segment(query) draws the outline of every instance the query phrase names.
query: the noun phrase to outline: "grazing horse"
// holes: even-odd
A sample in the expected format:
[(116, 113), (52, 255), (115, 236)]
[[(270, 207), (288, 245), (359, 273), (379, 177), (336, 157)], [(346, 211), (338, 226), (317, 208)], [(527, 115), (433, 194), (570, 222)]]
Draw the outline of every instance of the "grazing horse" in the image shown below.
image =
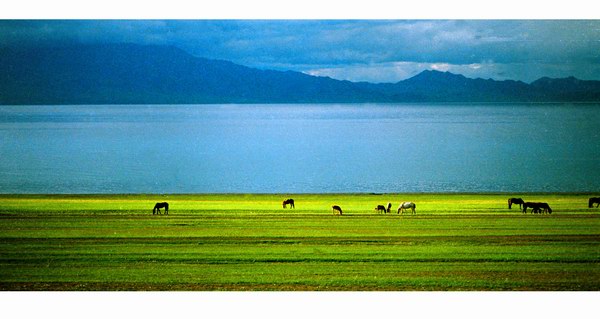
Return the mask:
[(509, 198), (508, 201), (508, 208), (511, 209), (512, 204), (519, 204), (521, 210), (522, 208), (522, 204), (524, 204), (524, 201), (520, 198)]
[(524, 202), (522, 206), (522, 213), (527, 213), (527, 208), (532, 208), (532, 213), (535, 213), (536, 209), (537, 203), (529, 202)]
[(552, 213), (552, 209), (550, 207), (547, 203), (538, 203), (540, 204), (539, 206), (542, 210), (543, 208), (543, 213), (547, 213), (550, 214)]
[(153, 215), (156, 214), (161, 214), (160, 208), (164, 208), (166, 216), (167, 215), (168, 215), (169, 204), (166, 202), (162, 202), (160, 203), (156, 203), (153, 209)]
[(403, 203), (399, 205), (399, 207), (397, 211), (398, 214), (403, 213), (404, 210), (410, 209), (412, 210), (412, 214), (416, 214), (415, 210), (417, 205), (412, 202), (403, 202)]
[(392, 205), (390, 202), (388, 202), (387, 207), (387, 213), (390, 213)]
[(334, 205), (332, 206), (333, 214), (336, 214), (336, 210), (340, 216), (341, 214), (342, 216), (342, 210), (340, 206)]
[(600, 198), (598, 197), (593, 197), (589, 199), (589, 203), (588, 207), (591, 208), (593, 208), (593, 205), (594, 203), (597, 204), (596, 207), (597, 209), (600, 205)]
[(546, 213), (550, 214), (552, 213), (552, 209), (550, 207), (547, 203), (533, 202), (525, 202), (523, 205), (523, 213), (527, 213), (527, 208), (532, 208), (532, 213), (538, 214), (539, 213)]
[(375, 208), (375, 209), (378, 213), (382, 211), (385, 213), (387, 212), (385, 211), (387, 211), (385, 206), (381, 205), (377, 205)]
[(290, 208), (295, 208), (294, 201), (293, 199), (287, 199), (285, 200), (284, 200), (282, 204), (283, 204), (283, 208), (286, 208), (286, 205), (289, 204), (290, 206)]

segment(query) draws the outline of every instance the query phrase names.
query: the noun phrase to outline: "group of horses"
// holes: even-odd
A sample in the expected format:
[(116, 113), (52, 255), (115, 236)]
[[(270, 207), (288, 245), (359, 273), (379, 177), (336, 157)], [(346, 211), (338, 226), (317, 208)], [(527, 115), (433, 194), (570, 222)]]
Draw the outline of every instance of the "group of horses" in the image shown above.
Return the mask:
[[(294, 208), (295, 210), (295, 204), (294, 199), (289, 198), (289, 199), (284, 200), (282, 203), (282, 205), (284, 209), (287, 208), (287, 205), (290, 205), (290, 209)], [(333, 205), (332, 208), (334, 214), (342, 215), (342, 211), (341, 207), (337, 205)]]
[(527, 213), (527, 209), (530, 208), (533, 210), (530, 212), (537, 214), (546, 213), (551, 214), (552, 210), (548, 203), (538, 202), (526, 202), (520, 198), (508, 198), (508, 208), (511, 209), (513, 204), (518, 204), (523, 213)]
[[(546, 213), (551, 214), (552, 210), (547, 203), (533, 202), (525, 202), (520, 198), (508, 198), (508, 207), (510, 210), (513, 204), (518, 204), (522, 210), (523, 213), (526, 213), (528, 208), (532, 209), (531, 213)], [(589, 199), (588, 204), (588, 208), (592, 208), (595, 203), (597, 209), (600, 205), (600, 197), (593, 197)]]
[[(513, 204), (518, 204), (523, 213), (526, 213), (528, 208), (532, 209), (532, 213), (538, 214), (546, 213), (551, 214), (552, 210), (547, 203), (535, 202), (526, 202), (519, 198), (508, 198), (508, 208), (511, 209)], [(410, 209), (412, 214), (416, 214), (416, 204), (412, 202), (402, 202), (397, 209), (397, 214), (403, 214), (404, 211)], [(155, 204), (153, 210), (153, 214), (162, 214), (160, 209), (163, 208), (166, 215), (168, 215), (169, 205), (167, 202), (160, 202)], [(377, 205), (374, 210), (378, 212), (390, 213), (392, 204), (388, 202), (387, 206), (381, 205)], [(600, 197), (593, 197), (589, 199), (588, 207), (592, 208), (595, 203), (597, 209), (600, 205)], [(295, 208), (295, 203), (293, 199), (290, 198), (283, 201), (282, 205), (285, 209), (289, 204), (290, 208)], [(332, 205), (333, 214), (343, 215), (341, 207), (337, 205)]]
[[(416, 204), (412, 202), (402, 202), (399, 206), (397, 210), (398, 215), (399, 214), (403, 214), (405, 210), (406, 210), (410, 209), (412, 214), (416, 214)], [(378, 205), (375, 207), (375, 211), (380, 212), (387, 213), (391, 212), (392, 203), (388, 202), (387, 207), (382, 205)]]
[[(403, 214), (404, 210), (411, 209), (412, 214), (416, 214), (416, 205), (412, 202), (404, 202), (398, 206), (397, 214)], [(388, 202), (387, 207), (382, 205), (377, 205), (375, 210), (379, 212), (389, 213), (391, 210), (392, 204)], [(294, 200), (290, 198), (283, 201), (282, 206), (284, 209), (288, 207), (286, 206), (290, 204), (290, 208), (295, 208)], [(343, 213), (341, 207), (337, 205), (333, 205), (332, 208), (333, 214), (342, 215)]]

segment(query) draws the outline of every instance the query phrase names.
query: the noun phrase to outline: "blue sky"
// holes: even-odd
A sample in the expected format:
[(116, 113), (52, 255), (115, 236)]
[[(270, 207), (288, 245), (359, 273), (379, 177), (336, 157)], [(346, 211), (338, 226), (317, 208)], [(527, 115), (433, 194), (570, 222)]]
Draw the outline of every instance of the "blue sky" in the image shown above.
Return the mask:
[(174, 45), (194, 55), (208, 58), (228, 60), (243, 65), (265, 69), (290, 70), (351, 81), (394, 82), (405, 79), (427, 69), (459, 73), (469, 77), (493, 78), (498, 80), (512, 79), (530, 82), (542, 76), (559, 77), (574, 76), (581, 79), (600, 80), (600, 20), (1, 20), (0, 25), (0, 46), (32, 46), (63, 45), (75, 43), (108, 43), (121, 42), (145, 44)]

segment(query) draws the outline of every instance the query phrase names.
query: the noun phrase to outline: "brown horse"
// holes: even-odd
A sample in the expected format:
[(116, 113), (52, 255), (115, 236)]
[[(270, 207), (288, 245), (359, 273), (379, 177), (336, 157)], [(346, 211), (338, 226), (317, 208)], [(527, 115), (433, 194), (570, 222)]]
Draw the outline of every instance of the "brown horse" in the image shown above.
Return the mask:
[(162, 202), (160, 203), (156, 203), (153, 209), (153, 215), (156, 214), (161, 214), (160, 208), (164, 208), (166, 216), (167, 214), (168, 216), (169, 204), (166, 202)]
[(597, 204), (596, 207), (597, 209), (600, 205), (600, 197), (593, 197), (589, 199), (589, 203), (588, 207), (591, 208), (593, 208), (593, 204)]
[(284, 200), (282, 204), (283, 204), (283, 208), (286, 208), (286, 205), (289, 204), (290, 206), (290, 208), (295, 208), (294, 200), (292, 199), (287, 199), (285, 200)]
[(387, 211), (385, 206), (381, 205), (377, 205), (375, 208), (375, 209), (379, 214), (379, 212), (383, 212), (386, 213)]
[(522, 208), (522, 204), (524, 204), (524, 201), (520, 198), (509, 198), (508, 201), (508, 208), (511, 209), (512, 204), (519, 204), (521, 210)]
[(342, 216), (342, 210), (340, 206), (334, 205), (332, 206), (333, 214), (336, 214), (336, 210), (340, 216), (341, 214)]

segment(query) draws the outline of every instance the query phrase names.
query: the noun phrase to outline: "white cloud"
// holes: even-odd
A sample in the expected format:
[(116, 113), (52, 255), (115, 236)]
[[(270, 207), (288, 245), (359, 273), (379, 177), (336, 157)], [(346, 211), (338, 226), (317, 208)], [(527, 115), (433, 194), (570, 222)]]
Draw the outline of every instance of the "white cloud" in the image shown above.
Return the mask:
[(432, 63), (434, 64), (430, 64), (430, 68), (437, 71), (441, 71), (445, 72), (450, 70), (451, 65), (446, 63)]
[(541, 77), (546, 76), (557, 78), (573, 75), (581, 79), (588, 80), (596, 79), (597, 74), (600, 74), (600, 65), (583, 69), (574, 69), (561, 64), (535, 64), (495, 63), (491, 61), (470, 64), (426, 63), (402, 61), (397, 62), (361, 65), (310, 68), (310, 65), (305, 66), (304, 73), (316, 76), (325, 76), (340, 80), (347, 80), (355, 82), (365, 81), (375, 83), (393, 83), (407, 79), (425, 70), (446, 71), (457, 74), (461, 74), (469, 78), (478, 78), (500, 80), (520, 80), (529, 83)]

